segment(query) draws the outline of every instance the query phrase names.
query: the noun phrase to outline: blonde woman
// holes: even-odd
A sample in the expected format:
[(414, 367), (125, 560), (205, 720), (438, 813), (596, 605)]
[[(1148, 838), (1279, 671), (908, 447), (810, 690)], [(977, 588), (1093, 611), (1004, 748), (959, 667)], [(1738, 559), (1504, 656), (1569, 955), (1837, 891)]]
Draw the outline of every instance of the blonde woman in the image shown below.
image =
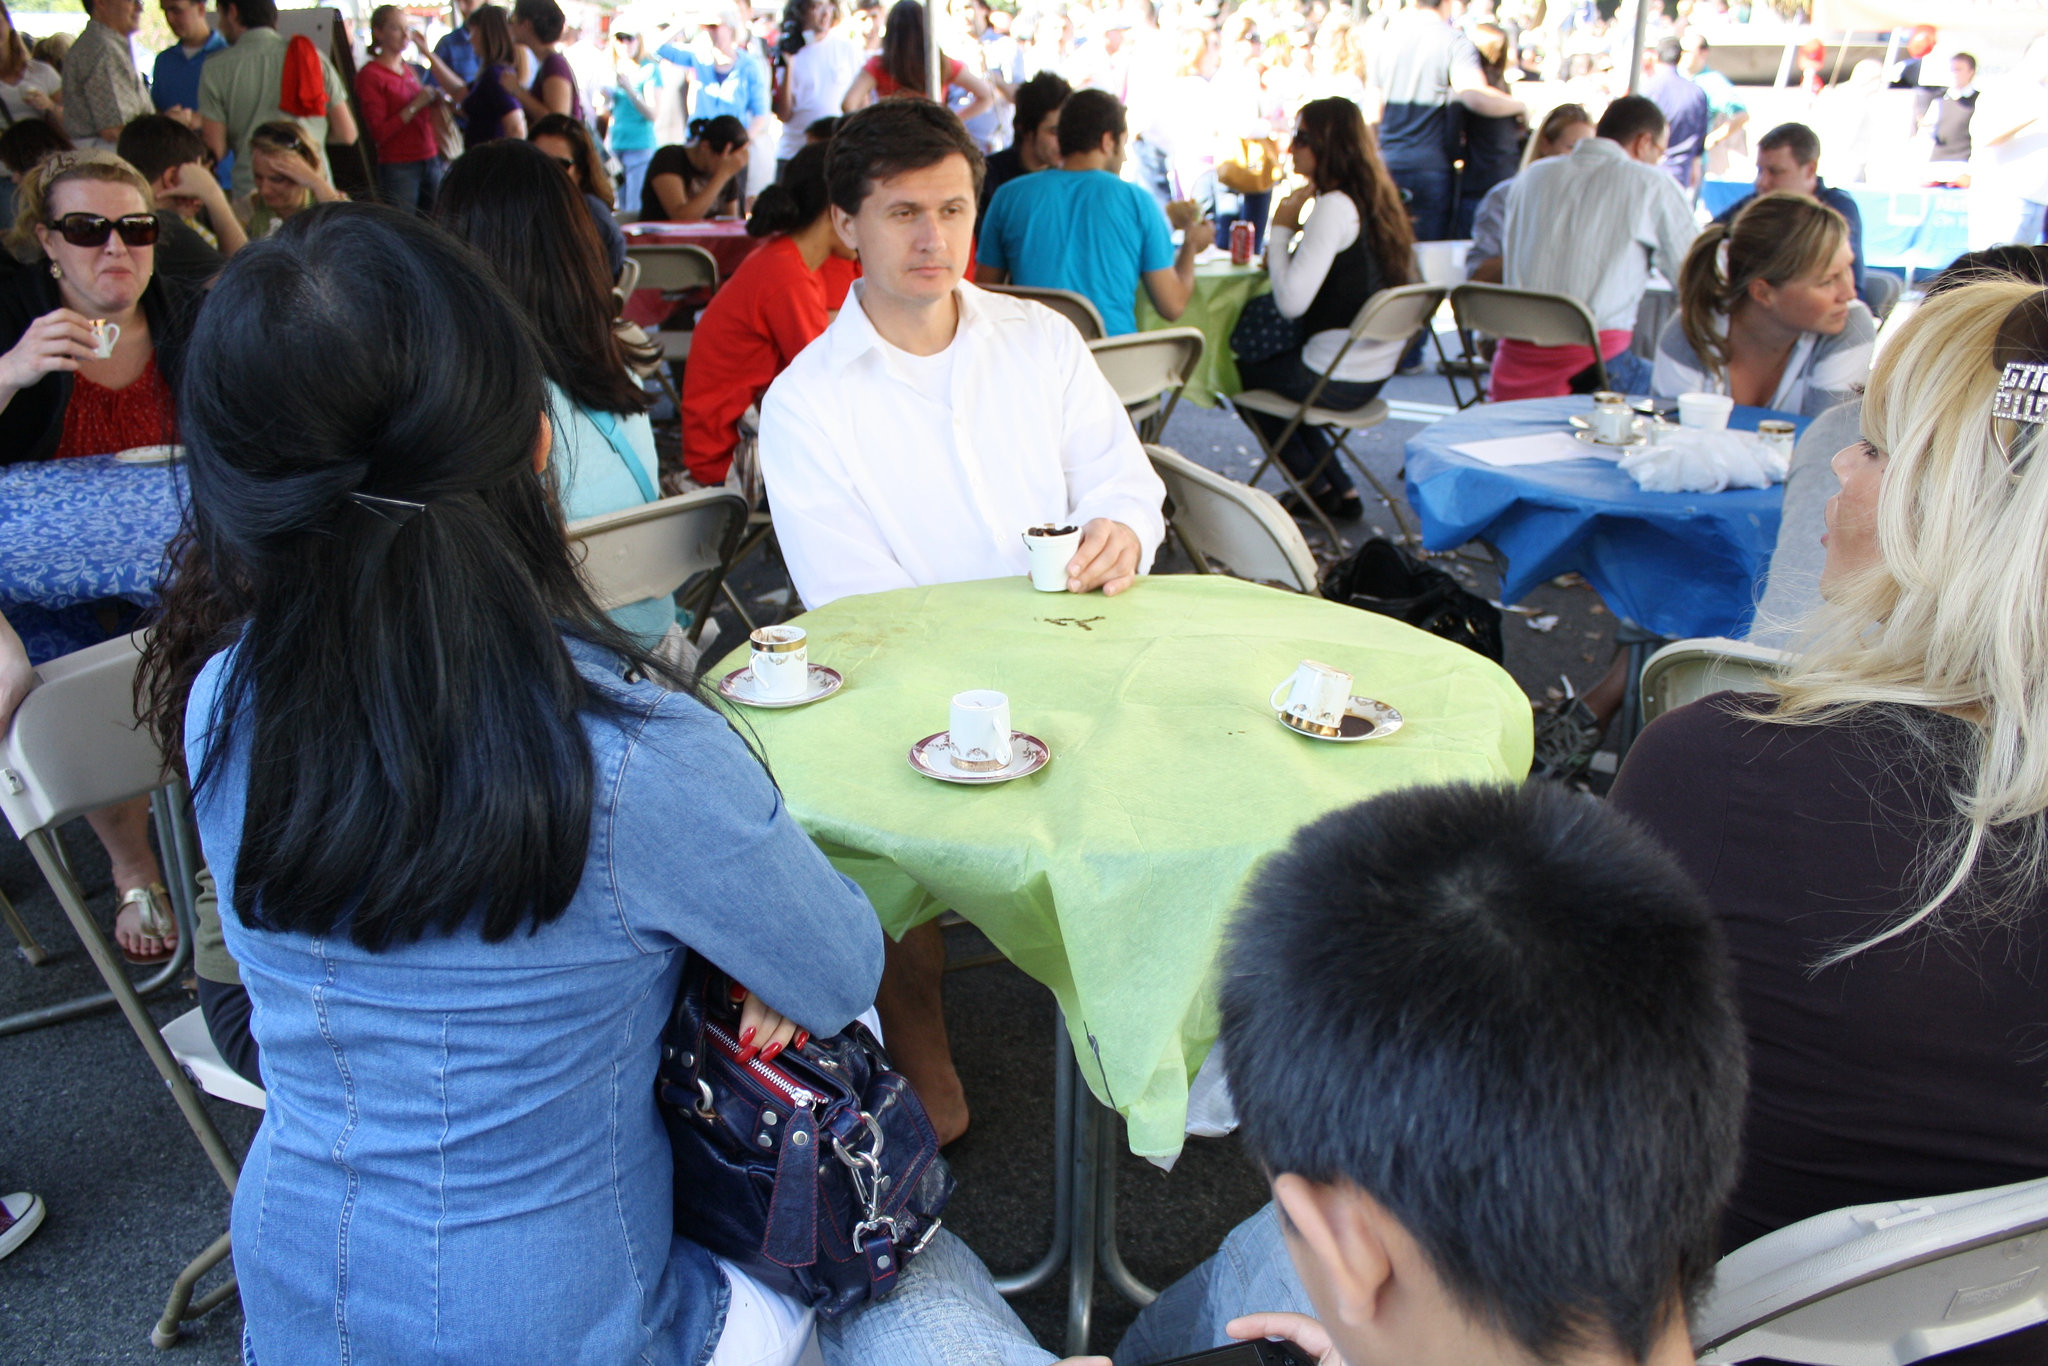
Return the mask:
[[(2048, 291), (2012, 280), (1965, 285), (1927, 301), (1880, 358), (1862, 407), (1862, 439), (1833, 457), (1842, 490), (1828, 506), (1823, 598), (1807, 648), (1771, 696), (1716, 695), (1658, 718), (1631, 748), (1611, 800), (1672, 847), (1716, 905), (1734, 960), (1753, 1057), (1744, 1173), (1723, 1228), (1729, 1248), (1829, 1208), (1998, 1186), (2048, 1175), (2048, 1057), (2041, 1045), (2048, 1014), (2048, 675), (2041, 667), (2048, 625), (2048, 429), (1996, 415), (2048, 416), (2042, 393), (2001, 384), (2048, 367)], [(1971, 1362), (2048, 1360), (2048, 1330), (2037, 1330)]]
[(1728, 224), (1710, 224), (1693, 243), (1678, 278), (1679, 309), (1660, 337), (1650, 389), (1666, 398), (1693, 391), (1728, 394), (1739, 404), (1815, 416), (1851, 396), (1868, 375), (1875, 343), (1875, 321), (1856, 296), (1853, 248), (1847, 223), (1838, 212), (1802, 195), (1780, 192), (1757, 197)]
[(289, 218), (316, 204), (346, 201), (347, 196), (335, 188), (325, 176), (319, 153), (299, 125), (290, 121), (275, 121), (260, 125), (250, 134), (249, 155), (254, 186), (253, 193), (238, 204), (238, 213), (242, 214), (251, 241), (269, 237)]

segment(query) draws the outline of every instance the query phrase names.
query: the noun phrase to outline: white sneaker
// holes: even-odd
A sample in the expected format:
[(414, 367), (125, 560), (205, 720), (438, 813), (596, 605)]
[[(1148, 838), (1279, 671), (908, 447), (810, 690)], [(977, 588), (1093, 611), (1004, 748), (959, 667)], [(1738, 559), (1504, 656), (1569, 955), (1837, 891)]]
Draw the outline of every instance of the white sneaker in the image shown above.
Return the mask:
[(30, 1192), (17, 1192), (0, 1199), (0, 1259), (4, 1259), (26, 1240), (40, 1225), (45, 1216), (45, 1205), (40, 1197)]

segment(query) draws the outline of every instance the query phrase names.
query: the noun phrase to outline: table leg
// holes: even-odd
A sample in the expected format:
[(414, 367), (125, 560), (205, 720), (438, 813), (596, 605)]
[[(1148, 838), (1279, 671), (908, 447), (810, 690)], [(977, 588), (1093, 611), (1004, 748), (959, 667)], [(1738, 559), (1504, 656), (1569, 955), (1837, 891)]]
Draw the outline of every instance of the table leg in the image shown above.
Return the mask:
[[(1114, 1162), (1100, 1108), (1090, 1093), (1078, 1091), (1073, 1120), (1071, 1196), (1071, 1234), (1068, 1253), (1069, 1307), (1065, 1351), (1070, 1357), (1087, 1353), (1092, 1319), (1103, 1169), (1105, 1154)], [(1113, 1165), (1109, 1181), (1113, 1192)]]
[(1056, 1009), (1054, 1047), (1055, 1089), (1054, 1112), (1054, 1195), (1053, 1228), (1049, 1249), (1033, 1266), (1017, 1274), (993, 1278), (995, 1287), (1004, 1297), (1024, 1294), (1048, 1284), (1065, 1263), (1069, 1254), (1072, 1202), (1070, 1194), (1076, 1084), (1079, 1077), (1062, 1012)]

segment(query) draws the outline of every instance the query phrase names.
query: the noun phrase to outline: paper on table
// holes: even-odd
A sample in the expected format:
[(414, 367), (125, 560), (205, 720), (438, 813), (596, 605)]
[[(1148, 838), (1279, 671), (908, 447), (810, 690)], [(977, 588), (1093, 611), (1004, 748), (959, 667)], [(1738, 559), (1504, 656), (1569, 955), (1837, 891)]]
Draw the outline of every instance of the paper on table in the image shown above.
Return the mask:
[(1460, 444), (1450, 448), (1456, 452), (1496, 467), (1506, 468), (1600, 457), (1599, 453), (1567, 432), (1552, 431), (1532, 435), (1508, 437)]

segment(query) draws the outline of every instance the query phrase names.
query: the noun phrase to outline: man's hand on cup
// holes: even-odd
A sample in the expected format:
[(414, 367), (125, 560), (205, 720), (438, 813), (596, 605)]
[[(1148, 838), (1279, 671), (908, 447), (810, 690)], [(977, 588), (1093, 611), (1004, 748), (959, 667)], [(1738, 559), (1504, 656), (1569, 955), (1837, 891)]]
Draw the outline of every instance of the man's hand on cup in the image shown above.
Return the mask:
[(1114, 596), (1131, 586), (1137, 576), (1142, 552), (1138, 537), (1128, 526), (1106, 518), (1096, 518), (1085, 524), (1081, 540), (1067, 568), (1069, 593), (1088, 593), (1100, 588), (1106, 596)]
[(1318, 1362), (1316, 1366), (1345, 1366), (1326, 1328), (1313, 1318), (1295, 1313), (1269, 1312), (1249, 1315), (1230, 1320), (1224, 1330), (1232, 1337), (1241, 1341), (1265, 1338), (1284, 1338)]
[(1170, 227), (1176, 231), (1186, 231), (1200, 220), (1200, 209), (1196, 201), (1192, 199), (1170, 201), (1164, 208)]
[(1214, 220), (1205, 218), (1197, 221), (1187, 229), (1184, 238), (1184, 248), (1193, 253), (1198, 253), (1207, 249), (1216, 242), (1216, 226)]

